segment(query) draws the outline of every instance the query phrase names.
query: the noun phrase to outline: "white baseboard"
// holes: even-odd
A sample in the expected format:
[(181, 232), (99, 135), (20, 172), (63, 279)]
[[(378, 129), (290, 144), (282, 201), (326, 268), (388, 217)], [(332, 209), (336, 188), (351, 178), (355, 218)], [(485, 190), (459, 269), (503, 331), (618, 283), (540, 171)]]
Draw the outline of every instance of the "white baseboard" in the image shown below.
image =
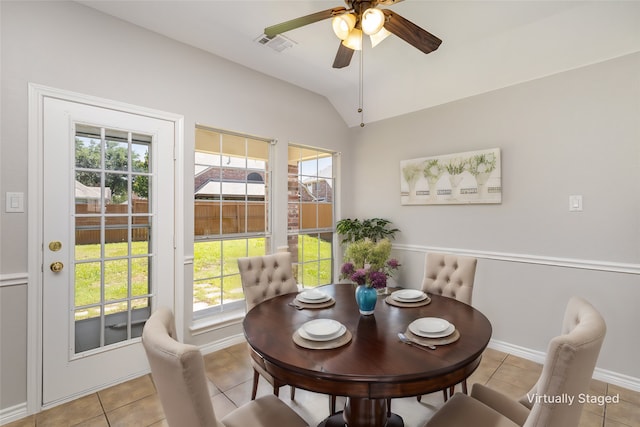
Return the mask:
[[(640, 392), (640, 378), (637, 378), (596, 367), (594, 371), (593, 378), (601, 381), (638, 392)], [(529, 349), (497, 340), (491, 340), (487, 347), (500, 351), (538, 363), (543, 364), (546, 353)]]
[(4, 425), (23, 418), (28, 415), (27, 408), (27, 403), (25, 402), (20, 404), (0, 410), (0, 425)]
[(199, 347), (202, 354), (207, 354), (241, 343), (246, 342), (244, 335), (241, 333), (239, 334), (233, 335), (217, 341), (209, 343), (203, 346)]

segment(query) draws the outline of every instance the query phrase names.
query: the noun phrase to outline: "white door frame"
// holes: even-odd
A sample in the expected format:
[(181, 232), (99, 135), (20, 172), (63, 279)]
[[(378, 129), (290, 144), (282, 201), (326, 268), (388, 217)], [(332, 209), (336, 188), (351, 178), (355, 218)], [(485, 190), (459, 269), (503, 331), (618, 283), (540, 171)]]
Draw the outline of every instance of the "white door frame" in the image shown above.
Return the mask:
[(183, 197), (184, 191), (184, 116), (68, 91), (29, 83), (28, 157), (28, 214), (27, 221), (28, 231), (27, 242), (29, 283), (27, 293), (27, 413), (32, 414), (42, 410), (42, 296), (43, 274), (43, 169), (43, 106), (45, 98), (55, 98), (73, 102), (96, 106), (173, 122), (175, 131), (174, 166), (174, 193), (175, 197), (174, 216), (174, 229), (176, 233), (174, 240), (175, 261), (174, 274), (175, 293), (173, 310), (176, 316), (176, 328), (179, 334), (183, 331), (184, 303), (184, 242), (181, 231), (184, 227)]

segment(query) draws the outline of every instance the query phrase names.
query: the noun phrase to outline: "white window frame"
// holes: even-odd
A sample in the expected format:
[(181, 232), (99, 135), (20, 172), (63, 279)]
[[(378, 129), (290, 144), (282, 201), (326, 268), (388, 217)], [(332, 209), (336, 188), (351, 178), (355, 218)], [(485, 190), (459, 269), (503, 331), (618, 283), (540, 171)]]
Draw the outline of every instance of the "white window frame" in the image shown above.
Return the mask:
[[(267, 164), (265, 170), (266, 178), (264, 182), (266, 196), (266, 212), (265, 216), (266, 226), (266, 232), (223, 233), (221, 228), (217, 234), (201, 237), (194, 234), (194, 245), (200, 242), (221, 242), (222, 252), (224, 248), (224, 242), (232, 240), (246, 240), (257, 238), (265, 238), (265, 254), (273, 253), (272, 225), (274, 192), (273, 187), (273, 164), (274, 152), (273, 148), (275, 140), (242, 133), (219, 129), (197, 124), (196, 129), (218, 133), (222, 135), (236, 137), (264, 142), (267, 146), (268, 152)], [(244, 310), (245, 306), (244, 299), (224, 303), (224, 299), (221, 304), (198, 310), (193, 309), (193, 322), (199, 323), (211, 317), (225, 318), (231, 314)], [(194, 275), (192, 292), (190, 297), (193, 301), (196, 281), (195, 274), (195, 246), (194, 248)], [(249, 203), (247, 189), (251, 189), (252, 181), (244, 181), (249, 183), (245, 190), (244, 199), (245, 204)], [(230, 276), (221, 271), (219, 278), (224, 282), (224, 278)], [(224, 200), (221, 193), (217, 201), (221, 206)], [(254, 172), (248, 165), (244, 168), (250, 173)], [(220, 189), (225, 185), (224, 181), (216, 188)], [(196, 199), (194, 190), (194, 210)], [(196, 146), (195, 152), (199, 151)]]

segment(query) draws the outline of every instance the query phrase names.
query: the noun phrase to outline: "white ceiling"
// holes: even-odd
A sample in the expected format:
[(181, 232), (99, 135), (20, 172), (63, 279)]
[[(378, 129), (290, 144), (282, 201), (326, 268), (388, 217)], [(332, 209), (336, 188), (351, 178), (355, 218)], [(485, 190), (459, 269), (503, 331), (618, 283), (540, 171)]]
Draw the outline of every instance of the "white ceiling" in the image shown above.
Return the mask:
[[(443, 43), (438, 50), (426, 55), (392, 34), (374, 49), (366, 44), (364, 52), (364, 122), (368, 123), (403, 114), (634, 52), (640, 51), (640, 1), (601, 0), (597, 1), (440, 1), (406, 0), (388, 8), (442, 39)], [(274, 1), (264, 0), (212, 0), (104, 1), (79, 1), (87, 6), (325, 96), (349, 126), (359, 126), (361, 119), (358, 113), (360, 53), (356, 52), (349, 67), (338, 69), (331, 68), (339, 42), (333, 33), (330, 19), (284, 33), (296, 44), (291, 48), (279, 53), (255, 42), (265, 27), (318, 11), (345, 5), (342, 0), (307, 1), (303, 0)]]

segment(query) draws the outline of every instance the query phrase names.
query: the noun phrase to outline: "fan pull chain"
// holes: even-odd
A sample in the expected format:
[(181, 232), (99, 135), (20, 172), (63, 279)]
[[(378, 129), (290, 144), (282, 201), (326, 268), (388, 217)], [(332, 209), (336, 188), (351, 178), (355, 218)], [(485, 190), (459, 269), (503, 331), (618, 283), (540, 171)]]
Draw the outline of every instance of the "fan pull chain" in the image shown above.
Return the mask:
[(360, 127), (364, 127), (365, 125), (364, 121), (363, 104), (364, 83), (363, 80), (363, 67), (364, 47), (364, 43), (362, 43), (362, 47), (360, 51), (359, 72), (359, 102), (358, 113), (360, 113), (361, 119)]

